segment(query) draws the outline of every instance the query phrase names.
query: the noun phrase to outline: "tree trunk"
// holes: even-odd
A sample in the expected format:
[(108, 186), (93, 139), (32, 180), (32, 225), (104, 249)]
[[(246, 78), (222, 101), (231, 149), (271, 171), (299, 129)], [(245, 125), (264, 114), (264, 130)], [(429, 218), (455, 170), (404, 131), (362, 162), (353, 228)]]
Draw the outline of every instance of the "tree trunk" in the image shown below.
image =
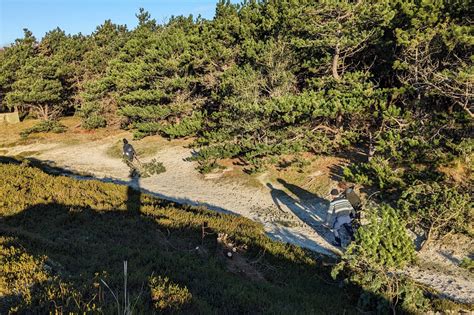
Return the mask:
[(49, 105), (38, 105), (34, 104), (36, 105), (30, 105), (29, 110), (30, 113), (34, 113), (34, 114), (38, 119), (47, 120), (50, 118), (49, 115)]
[(375, 153), (375, 147), (373, 137), (371, 132), (369, 130), (369, 145), (367, 157), (367, 162), (370, 162), (373, 157)]
[(336, 44), (335, 51), (333, 58), (332, 67), (332, 74), (334, 78), (336, 81), (340, 81), (340, 77), (338, 73), (338, 66), (340, 50), (339, 48), (339, 44), (340, 43)]
[(421, 100), (421, 95), (420, 88), (418, 84), (419, 78), (418, 71), (418, 67), (419, 63), (418, 60), (418, 56), (419, 50), (417, 46), (415, 53), (415, 82), (416, 88), (417, 100)]
[(44, 112), (44, 120), (48, 120), (49, 118), (49, 105), (45, 105)]
[(423, 251), (426, 247), (427, 244), (431, 241), (432, 233), (432, 227), (434, 226), (430, 226), (430, 227), (427, 233), (425, 241), (423, 242), (420, 248), (420, 251)]

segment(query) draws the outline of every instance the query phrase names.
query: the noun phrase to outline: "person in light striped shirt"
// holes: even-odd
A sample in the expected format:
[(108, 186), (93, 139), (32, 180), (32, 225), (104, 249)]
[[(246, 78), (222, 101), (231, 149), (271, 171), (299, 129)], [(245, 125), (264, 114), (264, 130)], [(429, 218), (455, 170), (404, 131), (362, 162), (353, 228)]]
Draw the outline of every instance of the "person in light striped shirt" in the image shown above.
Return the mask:
[(342, 246), (341, 240), (339, 232), (340, 228), (344, 227), (353, 239), (353, 233), (351, 225), (352, 219), (355, 215), (355, 211), (349, 200), (339, 195), (339, 191), (336, 189), (331, 190), (331, 194), (334, 198), (330, 204), (328, 208), (325, 224), (327, 226), (332, 226), (331, 230), (333, 231), (335, 239), (334, 245), (340, 247)]

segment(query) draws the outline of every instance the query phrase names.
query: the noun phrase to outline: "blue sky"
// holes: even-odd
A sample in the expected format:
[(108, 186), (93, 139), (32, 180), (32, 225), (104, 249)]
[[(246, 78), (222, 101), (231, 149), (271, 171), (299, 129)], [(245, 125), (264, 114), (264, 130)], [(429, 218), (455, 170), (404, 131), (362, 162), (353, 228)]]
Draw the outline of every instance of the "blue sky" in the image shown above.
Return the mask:
[(107, 19), (111, 19), (115, 24), (126, 24), (131, 29), (137, 24), (135, 15), (140, 7), (144, 8), (160, 23), (173, 15), (187, 15), (192, 14), (196, 16), (200, 14), (206, 18), (214, 17), (216, 0), (0, 0), (0, 46), (4, 46), (23, 36), (23, 27), (31, 30), (37, 39), (41, 39), (47, 31), (59, 27), (67, 33), (74, 34), (78, 33), (89, 34)]

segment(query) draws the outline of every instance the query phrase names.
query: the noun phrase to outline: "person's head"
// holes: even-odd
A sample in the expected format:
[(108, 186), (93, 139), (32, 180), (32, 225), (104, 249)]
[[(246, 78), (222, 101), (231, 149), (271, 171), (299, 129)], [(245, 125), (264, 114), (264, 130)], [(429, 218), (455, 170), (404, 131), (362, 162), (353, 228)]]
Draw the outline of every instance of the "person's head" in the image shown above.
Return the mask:
[(124, 144), (128, 144), (128, 140), (124, 138), (123, 141)]
[(337, 188), (343, 191), (345, 190), (350, 186), (349, 183), (342, 181), (340, 182), (339, 182), (337, 186), (339, 187)]
[(337, 197), (339, 194), (339, 190), (335, 188), (336, 189), (332, 189), (330, 193), (332, 197)]

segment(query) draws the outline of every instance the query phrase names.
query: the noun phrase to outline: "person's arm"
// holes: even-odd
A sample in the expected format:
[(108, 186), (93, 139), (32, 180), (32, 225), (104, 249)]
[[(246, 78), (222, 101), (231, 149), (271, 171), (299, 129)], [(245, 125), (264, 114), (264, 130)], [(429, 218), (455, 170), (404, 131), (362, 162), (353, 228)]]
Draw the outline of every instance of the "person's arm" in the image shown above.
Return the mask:
[(332, 218), (332, 217), (334, 210), (334, 204), (331, 202), (329, 205), (327, 212), (326, 218), (324, 224), (326, 225), (330, 224), (329, 223)]
[(355, 218), (357, 213), (356, 212), (355, 208), (354, 207), (350, 207), (352, 208), (351, 211), (351, 215), (350, 213), (351, 219)]

